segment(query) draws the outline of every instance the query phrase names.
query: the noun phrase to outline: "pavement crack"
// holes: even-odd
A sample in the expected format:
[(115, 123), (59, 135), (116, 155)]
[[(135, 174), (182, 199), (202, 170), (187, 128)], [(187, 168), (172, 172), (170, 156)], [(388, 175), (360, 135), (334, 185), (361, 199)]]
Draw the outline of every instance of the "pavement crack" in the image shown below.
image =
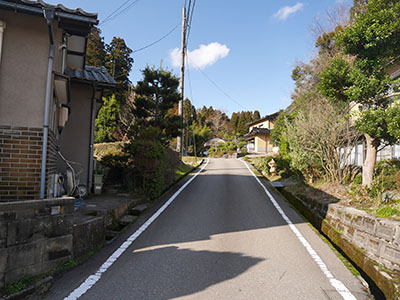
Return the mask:
[(282, 275), (280, 276), (279, 281), (284, 277), (287, 272), (288, 271), (284, 271)]
[(321, 286), (321, 289), (325, 296), (328, 300), (333, 300), (331, 298), (323, 288)]

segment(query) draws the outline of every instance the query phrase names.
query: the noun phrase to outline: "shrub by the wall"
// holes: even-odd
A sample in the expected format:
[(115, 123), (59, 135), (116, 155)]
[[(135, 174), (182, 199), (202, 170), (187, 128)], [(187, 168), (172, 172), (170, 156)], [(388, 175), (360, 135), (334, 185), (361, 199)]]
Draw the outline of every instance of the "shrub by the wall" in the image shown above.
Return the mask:
[(166, 151), (166, 158), (167, 156), (165, 167), (165, 183), (167, 187), (172, 184), (175, 180), (176, 176), (176, 171), (181, 163), (179, 156), (179, 153), (175, 151), (170, 148), (169, 147)]
[(140, 191), (150, 199), (153, 200), (160, 196), (165, 187), (165, 174), (167, 153), (165, 149), (160, 142), (147, 140), (135, 140), (130, 144), (128, 148), (132, 158), (134, 168), (134, 172), (133, 176), (134, 180), (134, 187)]

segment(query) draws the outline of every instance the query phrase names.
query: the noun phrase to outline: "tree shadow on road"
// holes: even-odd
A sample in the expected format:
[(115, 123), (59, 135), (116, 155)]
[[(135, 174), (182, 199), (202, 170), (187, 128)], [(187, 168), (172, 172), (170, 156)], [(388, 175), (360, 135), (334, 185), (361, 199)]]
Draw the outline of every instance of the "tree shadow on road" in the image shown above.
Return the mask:
[[(120, 260), (111, 267), (110, 272), (105, 273), (101, 280), (96, 285), (96, 289), (91, 290), (81, 299), (109, 299), (109, 291), (113, 290), (115, 295), (118, 295), (118, 299), (174, 299), (178, 297), (195, 294), (221, 282), (229, 280), (238, 276), (265, 259), (261, 258), (246, 256), (240, 253), (226, 252), (217, 252), (201, 250), (199, 251), (194, 251), (190, 249), (184, 249), (172, 246), (155, 249), (135, 251), (134, 255), (130, 257), (132, 263), (135, 267), (130, 269), (126, 277), (122, 276), (111, 276), (125, 264), (124, 260)], [(232, 286), (231, 294), (237, 296), (240, 292), (241, 286)], [(175, 276), (170, 276), (172, 272)]]

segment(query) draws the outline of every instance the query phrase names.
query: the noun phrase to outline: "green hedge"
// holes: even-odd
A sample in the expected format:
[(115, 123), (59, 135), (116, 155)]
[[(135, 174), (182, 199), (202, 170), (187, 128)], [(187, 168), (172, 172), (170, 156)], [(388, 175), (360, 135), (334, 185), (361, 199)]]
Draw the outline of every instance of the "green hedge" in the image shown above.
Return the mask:
[(134, 171), (133, 179), (135, 189), (138, 189), (152, 201), (161, 195), (165, 187), (165, 175), (167, 154), (165, 149), (160, 142), (156, 141), (142, 140), (134, 140), (128, 147), (130, 153), (133, 161)]

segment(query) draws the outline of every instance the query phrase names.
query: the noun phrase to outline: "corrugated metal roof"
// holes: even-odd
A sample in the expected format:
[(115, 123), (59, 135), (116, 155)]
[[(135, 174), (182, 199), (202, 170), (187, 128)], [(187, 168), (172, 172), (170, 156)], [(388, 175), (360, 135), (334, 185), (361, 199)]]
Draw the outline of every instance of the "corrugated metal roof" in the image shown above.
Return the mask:
[(110, 76), (104, 67), (85, 66), (84, 70), (78, 69), (66, 69), (64, 73), (72, 78), (74, 78), (83, 81), (91, 82), (95, 82), (100, 84), (112, 86), (116, 85), (116, 81)]
[(44, 8), (53, 8), (67, 13), (84, 16), (87, 17), (97, 18), (97, 13), (91, 13), (87, 12), (80, 8), (73, 9), (67, 8), (61, 4), (54, 5), (44, 2), (46, 1), (40, 0), (5, 0), (9, 2), (19, 3), (23, 3), (28, 5), (33, 6)]

